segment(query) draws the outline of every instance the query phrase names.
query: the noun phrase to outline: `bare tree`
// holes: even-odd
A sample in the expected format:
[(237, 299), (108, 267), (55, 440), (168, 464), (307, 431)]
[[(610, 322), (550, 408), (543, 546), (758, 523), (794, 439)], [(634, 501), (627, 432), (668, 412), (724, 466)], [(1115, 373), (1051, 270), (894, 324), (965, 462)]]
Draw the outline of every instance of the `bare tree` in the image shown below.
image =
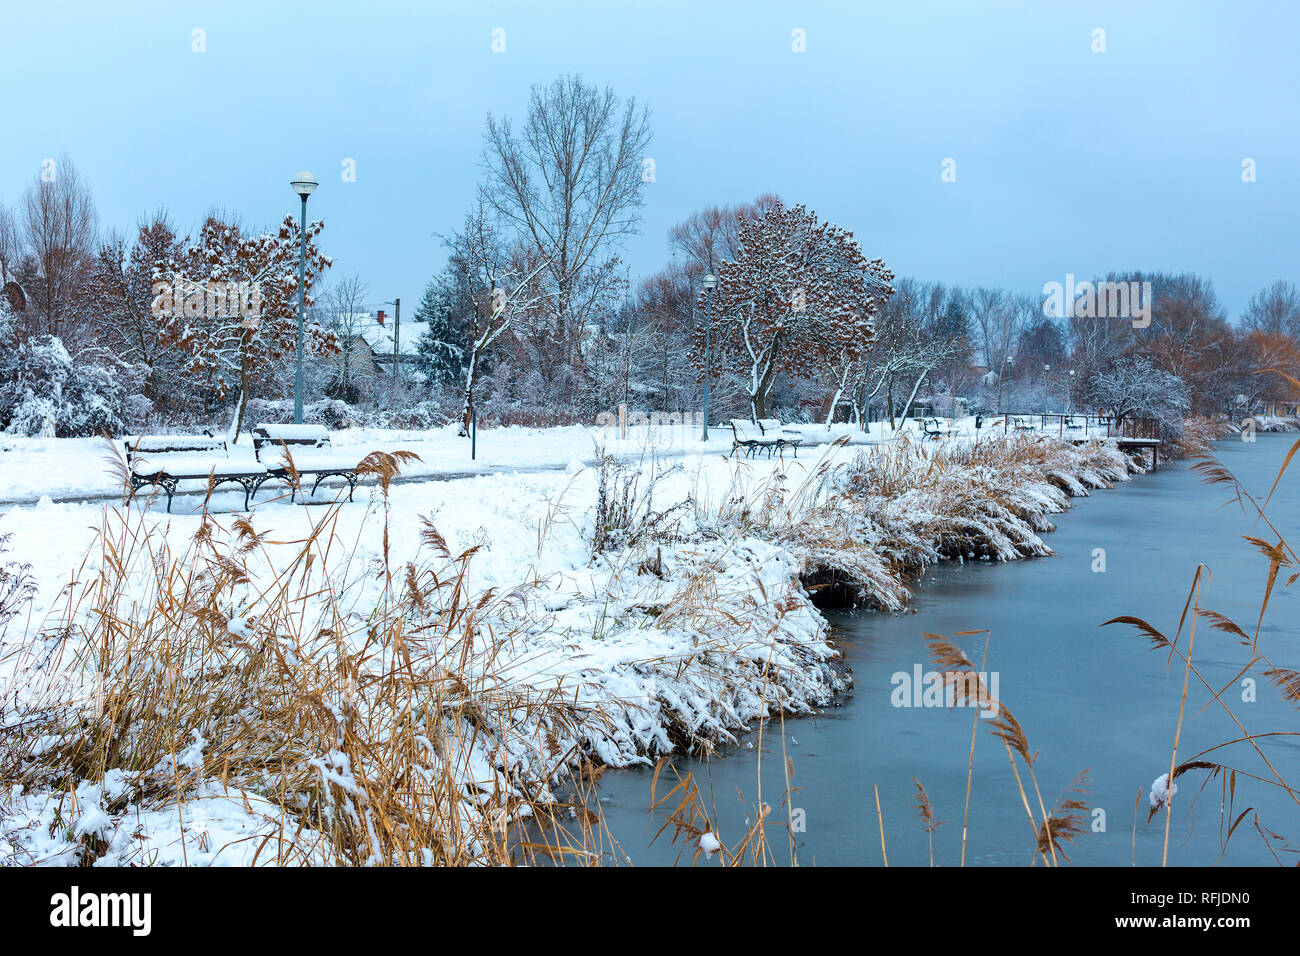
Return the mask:
[(1093, 404), (1110, 412), (1118, 425), (1129, 418), (1141, 415), (1158, 419), (1163, 429), (1179, 430), (1184, 416), (1192, 405), (1191, 395), (1185, 382), (1178, 376), (1158, 368), (1146, 357), (1120, 360), (1113, 366), (1096, 374), (1089, 383), (1086, 395)]
[(1300, 292), (1294, 284), (1283, 280), (1279, 280), (1252, 296), (1242, 316), (1241, 325), (1249, 331), (1276, 334), (1286, 334), (1300, 339)]
[(465, 377), (459, 435), (468, 436), (475, 409), (475, 393), (484, 356), (507, 331), (518, 317), (536, 309), (546, 297), (538, 279), (549, 263), (530, 247), (517, 245), (512, 251), (506, 248), (481, 196), (478, 205), (466, 216), (462, 230), (448, 241), (451, 255), (448, 266), (456, 293), (464, 298), (470, 320), (464, 356)]
[(884, 390), (886, 411), (891, 427), (895, 426), (895, 384), (908, 388), (907, 397), (901, 407), (901, 418), (905, 419), (921, 389), (937, 368), (949, 369), (966, 350), (965, 336), (958, 330), (950, 330), (950, 303), (959, 302), (957, 294), (950, 294), (942, 285), (905, 278), (894, 282), (894, 294), (884, 302), (876, 321), (876, 340), (869, 356), (869, 370), (854, 400), (855, 406), (868, 407), (875, 396)]
[(360, 375), (353, 352), (365, 322), (365, 305), (369, 292), (368, 286), (356, 272), (341, 278), (322, 297), (327, 310), (326, 325), (334, 331), (340, 342), (340, 351), (337, 359), (337, 371), (330, 383), (331, 390), (345, 401), (356, 402), (359, 392), (358, 383)]
[(736, 206), (710, 206), (693, 213), (669, 231), (669, 248), (685, 257), (687, 274), (695, 275), (716, 271), (721, 262), (735, 261), (741, 253), (741, 220), (756, 220), (780, 202), (776, 194), (761, 194), (751, 203), (743, 203)]
[(545, 87), (533, 86), (527, 116), (518, 134), (509, 120), (488, 115), (483, 160), (488, 179), (482, 191), (487, 204), (545, 264), (540, 288), (553, 321), (558, 363), (579, 367), (587, 306), (607, 300), (608, 287), (619, 279), (613, 249), (637, 228), (645, 178), (643, 162), (650, 137), (648, 109), (638, 109), (634, 98), (621, 102), (610, 87), (600, 90), (575, 75), (565, 75)]
[(64, 155), (41, 170), (24, 195), (24, 223), (26, 244), (37, 265), (38, 273), (27, 293), (30, 313), (36, 318), (35, 331), (63, 337), (72, 332), (80, 286), (86, 276), (93, 252), (97, 226), (97, 216), (93, 200), (71, 160)]
[(0, 287), (9, 282), (13, 277), (21, 251), (22, 243), (17, 224), (11, 211), (0, 203)]
[(998, 405), (1000, 410), (1016, 342), (1024, 328), (1042, 313), (1033, 296), (1012, 296), (1001, 289), (981, 287), (970, 292), (966, 298), (970, 313), (975, 322), (977, 335), (987, 369), (996, 374), (998, 387)]

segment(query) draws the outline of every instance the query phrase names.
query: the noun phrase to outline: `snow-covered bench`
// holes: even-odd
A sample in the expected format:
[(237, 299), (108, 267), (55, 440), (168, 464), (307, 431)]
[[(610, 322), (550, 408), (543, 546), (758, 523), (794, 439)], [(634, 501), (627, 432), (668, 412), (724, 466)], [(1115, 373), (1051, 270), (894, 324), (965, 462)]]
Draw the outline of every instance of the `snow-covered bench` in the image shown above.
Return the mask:
[(766, 450), (770, 459), (773, 452), (788, 447), (792, 448), (797, 458), (797, 449), (803, 440), (797, 433), (783, 427), (779, 419), (761, 419), (756, 422), (742, 419), (732, 419), (729, 423), (733, 431), (733, 452), (739, 449), (742, 453), (753, 457), (761, 450)]
[(931, 418), (924, 418), (921, 423), (924, 437), (931, 440), (938, 440), (947, 432), (946, 423), (937, 418), (929, 417)]
[[(323, 479), (331, 477), (343, 478), (348, 484), (350, 501), (357, 481), (356, 470), (359, 460), (354, 452), (339, 451), (332, 448), (328, 431), (324, 426), (307, 424), (258, 424), (252, 431), (256, 457), (267, 468), (269, 476), (294, 483), (289, 466), (301, 477), (315, 477), (311, 492), (312, 496)], [(295, 488), (291, 493), (291, 502), (296, 494)]]
[(1011, 420), (1012, 427), (1017, 430), (1035, 430), (1036, 426), (1033, 423), (1031, 419), (1023, 416), (1013, 416)]
[(166, 492), (168, 514), (179, 482), (189, 480), (203, 480), (208, 482), (208, 498), (217, 485), (224, 483), (239, 484), (245, 490), (245, 511), (248, 507), (251, 496), (268, 477), (268, 468), (255, 461), (230, 461), (225, 440), (209, 436), (143, 436), (125, 441), (126, 457), (133, 496), (144, 486), (159, 486)]

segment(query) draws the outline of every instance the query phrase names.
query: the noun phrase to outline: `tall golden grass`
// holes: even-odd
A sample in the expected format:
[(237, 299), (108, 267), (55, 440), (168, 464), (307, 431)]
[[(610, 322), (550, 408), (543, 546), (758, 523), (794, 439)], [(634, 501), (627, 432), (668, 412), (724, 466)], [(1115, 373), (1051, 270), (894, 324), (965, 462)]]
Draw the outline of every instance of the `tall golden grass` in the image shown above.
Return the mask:
[[(399, 566), (389, 560), (385, 506), (383, 557), (376, 567), (352, 566), (335, 504), (298, 540), (273, 540), (246, 517), (203, 514), (197, 533), (179, 548), (145, 515), (125, 507), (109, 509), (95, 543), (55, 612), (9, 663), (20, 670), (36, 665), (76, 676), (81, 695), (38, 702), (0, 730), (0, 779), (29, 789), (74, 792), (78, 783), (118, 771), (127, 784), (107, 811), (171, 806), (189, 798), (199, 781), (219, 780), (229, 792), (253, 792), (279, 808), (279, 827), (254, 848), (253, 862), (282, 864), (509, 864), (554, 858), (590, 860), (600, 839), (591, 816), (570, 811), (584, 805), (592, 774), (577, 744), (580, 723), (600, 715), (577, 714), (567, 700), (504, 680), (493, 665), (512, 635), (495, 629), (502, 606), (524, 600), (524, 593), (473, 593), (464, 576), (474, 549), (453, 555), (434, 527), (426, 524), (420, 554)], [(375, 453), (361, 465), (385, 495), (405, 456)], [(91, 864), (99, 851), (94, 837), (84, 837), (80, 861)], [(177, 754), (191, 742), (201, 743), (201, 760), (178, 761)]]

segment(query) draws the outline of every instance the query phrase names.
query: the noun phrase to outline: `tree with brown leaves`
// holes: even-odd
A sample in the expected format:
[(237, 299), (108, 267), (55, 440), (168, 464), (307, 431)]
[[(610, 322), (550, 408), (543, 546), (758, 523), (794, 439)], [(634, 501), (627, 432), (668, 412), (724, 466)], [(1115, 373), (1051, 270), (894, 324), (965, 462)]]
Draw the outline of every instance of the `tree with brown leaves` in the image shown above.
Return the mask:
[[(778, 373), (808, 375), (822, 372), (847, 352), (865, 350), (872, 338), (872, 317), (890, 292), (893, 275), (880, 259), (867, 260), (851, 231), (821, 220), (803, 205), (787, 207), (778, 199), (755, 218), (740, 220), (739, 252), (734, 260), (720, 263), (712, 311), (717, 354), (713, 365), (739, 377), (748, 397), (752, 418), (767, 417), (767, 396)], [(698, 329), (693, 359), (697, 367), (703, 369), (704, 330)], [(703, 315), (707, 303), (702, 292), (697, 306)]]
[[(238, 394), (227, 439), (236, 443), (252, 381), (295, 353), (297, 332), (299, 225), (292, 216), (286, 216), (276, 234), (245, 235), (239, 226), (209, 216), (195, 240), (183, 246), (173, 268), (154, 271), (154, 312), (164, 324), (164, 340), (183, 354), (182, 369), (223, 399), (233, 392)], [(321, 253), (317, 241), (324, 224), (318, 220), (307, 227), (306, 284), (309, 291), (332, 261)], [(328, 356), (339, 349), (336, 335), (310, 319), (304, 331), (304, 349), (307, 354)], [(314, 299), (308, 290), (306, 300), (309, 310)]]

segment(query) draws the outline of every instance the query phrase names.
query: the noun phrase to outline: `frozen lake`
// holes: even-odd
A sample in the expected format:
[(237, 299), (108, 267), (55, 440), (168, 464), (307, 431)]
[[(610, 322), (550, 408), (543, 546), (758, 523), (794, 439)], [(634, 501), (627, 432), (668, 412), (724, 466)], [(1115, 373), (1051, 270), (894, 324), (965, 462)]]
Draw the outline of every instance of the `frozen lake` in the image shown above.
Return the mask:
[[(881, 864), (881, 845), (873, 788), (879, 788), (890, 865), (927, 865), (927, 839), (917, 816), (913, 776), (924, 783), (942, 825), (933, 838), (936, 864), (958, 865), (973, 711), (966, 709), (893, 707), (893, 675), (930, 667), (922, 634), (990, 629), (987, 671), (998, 673), (999, 695), (1025, 728), (1045, 802), (1051, 803), (1087, 768), (1088, 821), (1105, 825), (1082, 833), (1067, 851), (1076, 865), (1159, 865), (1163, 840), (1163, 814), (1146, 822), (1151, 782), (1169, 767), (1184, 673), (1126, 625), (1098, 626), (1115, 615), (1137, 615), (1172, 637), (1199, 562), (1213, 573), (1202, 592), (1201, 607), (1223, 612), (1251, 633), (1263, 593), (1268, 561), (1240, 535), (1269, 536), (1266, 528), (1232, 502), (1229, 487), (1205, 485), (1184, 463), (1076, 501), (1047, 540), (1058, 555), (1006, 565), (947, 565), (928, 573), (909, 613), (835, 612), (830, 615), (857, 686), (841, 705), (816, 716), (785, 721), (785, 753), (794, 763), (792, 806), (803, 811), (804, 829), (793, 837), (801, 865)], [(980, 720), (969, 820), (967, 864), (1028, 864), (1033, 854), (1033, 836), (1003, 748)], [(607, 823), (627, 856), (637, 865), (672, 863), (682, 846), (671, 844), (672, 828), (650, 845), (664, 818), (650, 812), (650, 770), (606, 772), (599, 791)], [(727, 748), (708, 761), (678, 759), (716, 807), (719, 835), (729, 846), (742, 835), (756, 801), (758, 738), (751, 734), (742, 746)], [(1222, 779), (1195, 770), (1180, 777), (1168, 857), (1172, 864), (1213, 864), (1220, 856)], [(1214, 452), (1262, 502), (1295, 435), (1260, 435), (1257, 442), (1220, 441)], [(1178, 762), (1239, 735), (1227, 716), (1192, 676)], [(1261, 630), (1260, 646), (1279, 666), (1296, 666), (1300, 627), (1296, 589), (1281, 590), (1288, 572), (1284, 567)], [(1282, 790), (1238, 774), (1234, 813), (1254, 806), (1263, 827), (1296, 838), (1297, 806)], [(1224, 695), (1250, 733), (1295, 730), (1295, 711), (1260, 679), (1255, 703), (1243, 702), (1240, 680)], [(1249, 650), (1198, 621), (1193, 660), (1214, 686), (1226, 685), (1248, 660)], [(774, 721), (766, 730), (762, 748), (763, 796), (784, 823), (781, 725)], [(1294, 545), (1300, 543), (1299, 463), (1283, 479), (1268, 512)], [(1274, 859), (1248, 814), (1228, 845), (1223, 864), (1273, 865)], [(1271, 738), (1264, 751), (1291, 784), (1300, 776), (1298, 738)], [(1234, 745), (1208, 757), (1266, 777), (1269, 773), (1249, 745)], [(791, 859), (786, 829), (768, 826), (775, 863)], [(983, 636), (956, 639), (978, 666), (982, 660)], [(1105, 550), (1105, 573), (1093, 571), (1097, 548)], [(1134, 807), (1140, 796), (1134, 848)]]

